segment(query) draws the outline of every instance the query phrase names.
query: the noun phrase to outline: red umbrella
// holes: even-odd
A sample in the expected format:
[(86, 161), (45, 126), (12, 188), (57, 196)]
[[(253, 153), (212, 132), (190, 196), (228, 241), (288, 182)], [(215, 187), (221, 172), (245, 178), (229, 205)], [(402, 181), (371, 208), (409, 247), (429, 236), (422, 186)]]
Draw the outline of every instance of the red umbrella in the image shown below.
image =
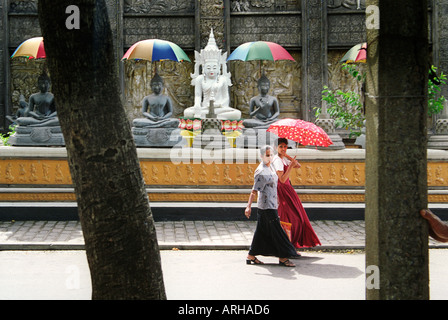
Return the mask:
[(303, 145), (307, 146), (309, 145), (314, 146), (318, 146), (327, 147), (333, 143), (325, 131), (320, 127), (310, 122), (298, 119), (293, 119), (287, 118), (285, 119), (281, 119), (270, 125), (267, 131), (275, 134), (280, 137), (295, 141)]

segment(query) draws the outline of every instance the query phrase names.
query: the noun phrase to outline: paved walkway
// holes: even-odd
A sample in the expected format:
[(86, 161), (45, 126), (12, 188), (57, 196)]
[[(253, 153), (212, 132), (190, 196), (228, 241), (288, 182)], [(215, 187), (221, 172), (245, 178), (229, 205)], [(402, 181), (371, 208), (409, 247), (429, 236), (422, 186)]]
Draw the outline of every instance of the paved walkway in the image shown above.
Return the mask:
[[(263, 265), (249, 266), (245, 263), (246, 251), (250, 244), (256, 223), (252, 221), (180, 221), (156, 222), (165, 286), (168, 299), (181, 301), (186, 300), (307, 300), (365, 300), (365, 258), (364, 249), (364, 221), (348, 221), (327, 220), (311, 222), (323, 245), (311, 250), (302, 250), (302, 257), (294, 261), (296, 268), (283, 268), (278, 266), (278, 259), (273, 257), (262, 257)], [(91, 281), (80, 223), (76, 221), (12, 221), (0, 223), (0, 300), (22, 300), (91, 299)], [(430, 250), (430, 288), (431, 300), (448, 299), (446, 266), (448, 262), (447, 250)], [(442, 247), (444, 244), (435, 244), (430, 240), (430, 247)], [(271, 314), (283, 314), (284, 309), (278, 309)]]
[[(170, 250), (175, 248), (187, 250), (220, 249), (237, 250), (249, 248), (256, 225), (256, 221), (162, 221), (156, 223), (156, 227), (160, 250)], [(79, 221), (0, 221), (0, 250), (51, 249), (57, 250), (74, 249), (84, 249), (84, 241)], [(364, 221), (360, 220), (351, 221), (329, 220), (311, 222), (322, 244), (315, 249), (363, 249), (365, 240)], [(447, 248), (448, 244), (442, 244), (429, 239), (430, 248)]]

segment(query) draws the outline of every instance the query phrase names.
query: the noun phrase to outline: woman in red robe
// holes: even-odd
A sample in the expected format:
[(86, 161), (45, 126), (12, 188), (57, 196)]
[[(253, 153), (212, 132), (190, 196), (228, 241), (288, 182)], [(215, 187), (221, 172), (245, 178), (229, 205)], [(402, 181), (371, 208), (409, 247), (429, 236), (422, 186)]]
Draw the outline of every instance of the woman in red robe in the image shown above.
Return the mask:
[(311, 225), (310, 221), (296, 192), (292, 186), (289, 177), (292, 168), (298, 168), (301, 166), (297, 161), (286, 154), (288, 143), (287, 139), (279, 138), (277, 145), (277, 154), (273, 159), (272, 163), (279, 177), (277, 191), (278, 189), (278, 197), (279, 201), (278, 212), (281, 221), (291, 223), (291, 242), (295, 248), (309, 247), (313, 247), (321, 244), (319, 239)]

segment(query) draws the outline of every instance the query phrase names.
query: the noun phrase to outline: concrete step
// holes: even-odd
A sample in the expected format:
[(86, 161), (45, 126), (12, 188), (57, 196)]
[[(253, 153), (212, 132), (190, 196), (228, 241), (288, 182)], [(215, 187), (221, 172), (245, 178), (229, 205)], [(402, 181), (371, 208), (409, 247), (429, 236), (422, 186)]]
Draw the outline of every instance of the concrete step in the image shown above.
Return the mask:
[[(243, 221), (247, 220), (243, 213), (247, 203), (241, 203), (205, 202), (201, 203), (183, 202), (172, 203), (160, 202), (152, 202), (150, 204), (155, 221), (172, 221), (201, 220), (208, 221)], [(77, 202), (0, 202), (0, 221), (21, 220), (52, 220), (61, 221), (78, 220)], [(361, 203), (302, 203), (310, 220), (364, 220), (365, 205)], [(443, 219), (448, 219), (448, 204), (430, 204), (429, 208)], [(253, 214), (250, 220), (256, 221), (256, 214)], [(252, 208), (257, 208), (255, 203)]]

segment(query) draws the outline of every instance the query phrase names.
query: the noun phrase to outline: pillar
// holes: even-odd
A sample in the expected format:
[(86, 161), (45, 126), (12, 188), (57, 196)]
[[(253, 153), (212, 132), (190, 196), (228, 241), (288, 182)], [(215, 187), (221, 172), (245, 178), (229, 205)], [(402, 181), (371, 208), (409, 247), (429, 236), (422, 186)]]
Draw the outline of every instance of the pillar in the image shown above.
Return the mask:
[[(438, 73), (442, 72), (447, 75), (448, 71), (448, 25), (446, 22), (446, 16), (448, 13), (448, 3), (444, 0), (431, 0), (433, 8), (433, 30), (432, 34), (433, 38), (433, 63), (438, 69)], [(428, 148), (433, 149), (439, 149), (448, 150), (448, 101), (445, 101), (445, 106), (442, 112), (437, 117), (434, 134), (429, 139), (428, 144)], [(441, 95), (448, 99), (448, 86), (446, 85), (441, 86)]]
[(220, 0), (196, 0), (196, 11), (195, 15), (196, 23), (196, 51), (199, 51), (206, 46), (210, 33), (212, 27), (217, 45), (224, 53), (227, 47), (225, 43), (226, 30), (225, 23), (225, 10), (230, 10), (225, 8), (226, 3), (228, 6), (228, 1)]
[(9, 54), (9, 45), (8, 16), (8, 9), (9, 2), (6, 0), (2, 0), (0, 3), (0, 72), (0, 133), (7, 130), (10, 123), (5, 117), (10, 113), (10, 102), (9, 104), (10, 96), (9, 89), (10, 85)]
[(322, 105), (321, 102), (323, 86), (328, 82), (327, 53), (328, 46), (327, 41), (326, 14), (327, 16), (327, 0), (302, 0), (302, 101), (304, 120), (314, 122), (315, 119), (313, 107)]
[[(428, 234), (426, 222), (419, 216), (419, 210), (427, 207), (427, 175), (426, 130), (428, 59), (428, 38), (427, 1), (415, 0), (367, 0), (367, 16), (368, 68), (366, 87), (366, 210), (365, 214), (366, 230), (366, 299), (429, 299)], [(379, 24), (372, 23), (372, 18), (379, 19)], [(369, 13), (369, 6), (373, 6), (373, 13)]]
[(322, 99), (322, 94), (323, 86), (328, 84), (328, 68), (327, 53), (328, 49), (327, 32), (327, 0), (302, 0), (302, 108), (305, 121), (315, 122), (314, 107), (322, 106), (322, 113), (319, 120), (315, 123), (325, 130), (333, 142), (331, 146), (325, 149), (343, 149), (345, 147), (340, 136), (335, 133), (334, 120), (329, 117), (326, 111), (326, 106)]

